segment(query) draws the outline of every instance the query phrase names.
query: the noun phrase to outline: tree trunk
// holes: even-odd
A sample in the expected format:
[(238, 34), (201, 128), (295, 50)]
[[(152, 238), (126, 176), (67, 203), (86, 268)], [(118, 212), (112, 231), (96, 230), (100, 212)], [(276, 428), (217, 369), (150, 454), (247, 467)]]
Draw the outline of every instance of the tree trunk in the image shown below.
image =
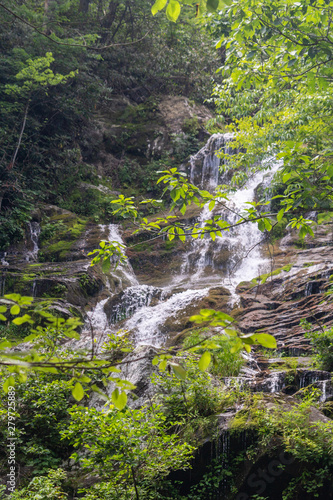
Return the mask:
[(88, 13), (89, 8), (90, 0), (80, 0), (79, 7), (79, 12), (86, 14)]
[(10, 167), (10, 171), (14, 167), (16, 159), (21, 143), (23, 135), (25, 129), (26, 123), (29, 107), (30, 102), (30, 98), (29, 96), (25, 109), (24, 116), (22, 125), (17, 146), (14, 153), (12, 161)]

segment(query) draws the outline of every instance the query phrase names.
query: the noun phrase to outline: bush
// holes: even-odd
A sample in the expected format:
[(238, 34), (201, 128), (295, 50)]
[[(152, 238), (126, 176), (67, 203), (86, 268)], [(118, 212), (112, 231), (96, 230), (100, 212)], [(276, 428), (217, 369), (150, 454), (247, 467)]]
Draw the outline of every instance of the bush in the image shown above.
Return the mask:
[[(71, 389), (68, 382), (61, 380), (52, 380), (53, 376), (48, 375), (30, 376), (27, 382), (17, 385), (16, 394), (18, 404), (17, 409), (18, 414), (16, 420), (16, 447), (17, 461), (27, 466), (32, 466), (35, 473), (43, 474), (51, 468), (58, 467), (60, 463), (70, 455), (71, 449), (66, 441), (61, 440), (60, 431), (68, 425), (69, 417), (68, 410), (72, 404), (70, 400)], [(7, 431), (7, 417), (6, 413), (7, 397), (3, 394), (0, 401), (0, 435), (2, 443), (1, 452), (6, 455), (5, 451)]]
[(61, 483), (65, 478), (66, 476), (63, 470), (58, 469), (49, 471), (47, 477), (43, 476), (36, 477), (31, 481), (27, 487), (15, 492), (10, 495), (11, 500), (39, 500), (43, 499), (54, 500), (65, 500), (69, 497), (62, 490)]
[(312, 331), (311, 325), (304, 321), (303, 320), (302, 324), (307, 330), (305, 336), (310, 339), (311, 346), (312, 346), (316, 354), (316, 359), (321, 369), (331, 371), (333, 371), (333, 328), (328, 330)]
[[(240, 352), (233, 353), (230, 351), (232, 344), (226, 336), (222, 335), (215, 335), (209, 338), (217, 346), (214, 350), (213, 362), (210, 369), (211, 373), (219, 377), (230, 377), (239, 375), (240, 370), (244, 363), (244, 358), (242, 357)], [(205, 333), (194, 332), (184, 340), (184, 347), (187, 349), (197, 344), (205, 339)], [(207, 349), (203, 349), (202, 352), (199, 349), (198, 353), (203, 353)]]

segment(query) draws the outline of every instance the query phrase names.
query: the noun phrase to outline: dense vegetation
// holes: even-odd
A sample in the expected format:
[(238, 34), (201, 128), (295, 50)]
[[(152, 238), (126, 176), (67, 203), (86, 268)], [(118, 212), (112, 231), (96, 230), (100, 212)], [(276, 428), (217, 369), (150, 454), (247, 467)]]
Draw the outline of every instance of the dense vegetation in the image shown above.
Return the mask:
[[(183, 124), (183, 133), (173, 138), (173, 153), (158, 157), (134, 156), (131, 141), (143, 123), (152, 120), (161, 94), (182, 95), (201, 103), (212, 95), (214, 70), (222, 63), (211, 103), (220, 115), (210, 122), (211, 130), (221, 130), (221, 126), (234, 131), (239, 153), (228, 158), (227, 167), (235, 170), (231, 185), (241, 185), (259, 164), (266, 169), (275, 154), (283, 165), (268, 196), (253, 204), (237, 223), (258, 223), (260, 230), (267, 233), (280, 224), (298, 228), (302, 238), (311, 233), (314, 221), (307, 213), (315, 209), (318, 223), (332, 223), (332, 40), (330, 34), (333, 5), (329, 0), (275, 1), (242, 0), (187, 2), (157, 0), (152, 9), (149, 1), (72, 0), (16, 1), (2, 0), (0, 10), (3, 21), (0, 28), (0, 133), (0, 251), (23, 239), (25, 226), (41, 203), (53, 204), (84, 216), (69, 229), (71, 233), (80, 232), (88, 218), (101, 221), (134, 218), (144, 233), (185, 241), (185, 232), (196, 238), (208, 232), (213, 240), (231, 225), (217, 216), (200, 227), (183, 219), (190, 206), (223, 206), (231, 186), (222, 186), (216, 195), (191, 185), (177, 166), (200, 145), (198, 123), (195, 118)], [(245, 360), (239, 355), (243, 348), (249, 353), (253, 344), (269, 348), (276, 347), (274, 339), (265, 333), (239, 334), (230, 315), (207, 308), (191, 318), (194, 324), (182, 345), (153, 357), (155, 395), (142, 409), (126, 403), (133, 385), (120, 377), (118, 366), (133, 347), (127, 337), (111, 337), (101, 358), (90, 352), (77, 353), (63, 348), (64, 339), (78, 339), (79, 320), (51, 314), (48, 300), (34, 304), (32, 298), (11, 294), (0, 304), (1, 336), (1, 376), (4, 380), (0, 414), (1, 451), (5, 458), (9, 429), (6, 392), (14, 385), (17, 404), (15, 411), (16, 462), (22, 467), (18, 489), (10, 496), (13, 500), (62, 499), (159, 499), (204, 500), (226, 494), (237, 495), (243, 462), (259, 455), (266, 460), (275, 454), (289, 453), (295, 473), (281, 493), (283, 500), (325, 498), (331, 494), (332, 462), (332, 424), (318, 412), (320, 393), (302, 389), (292, 403), (226, 383), (226, 377), (237, 376)], [(113, 112), (116, 126), (126, 123), (128, 134), (108, 137), (116, 160), (102, 180), (94, 161), (93, 135), (94, 123), (107, 115), (109, 106), (119, 97), (128, 103), (126, 114)], [(332, 328), (313, 332), (310, 324), (308, 336), (316, 353), (316, 368), (332, 371)], [(195, 450), (216, 439), (215, 465), (208, 461), (193, 481), (185, 473), (190, 465), (196, 468)], [(220, 455), (219, 415), (234, 411), (229, 432), (237, 445), (227, 458)], [(146, 219), (148, 205), (154, 213), (161, 201), (150, 199), (143, 209), (138, 194), (161, 197), (165, 206), (180, 210), (179, 218)], [(94, 259), (107, 273), (115, 257), (122, 258), (122, 246), (102, 243)], [(70, 232), (62, 221), (44, 225), (40, 239), (49, 240)], [(81, 183), (97, 186), (102, 182), (110, 189), (123, 189), (126, 195), (103, 196), (97, 191), (82, 192)], [(286, 379), (292, 388), (297, 374), (297, 367), (289, 367)], [(93, 407), (105, 401), (105, 389), (112, 400), (102, 412)], [(22, 353), (12, 349), (24, 339), (31, 349)], [(225, 327), (228, 337), (212, 334), (212, 327)], [(324, 414), (332, 418), (332, 406), (327, 405)], [(4, 457), (0, 463), (3, 472), (8, 466)], [(163, 170), (158, 186), (156, 170)], [(212, 51), (212, 40), (217, 43), (218, 51)], [(269, 275), (257, 278), (263, 284)], [(242, 448), (244, 435), (250, 441)], [(262, 499), (261, 492), (251, 498)]]
[[(0, 248), (5, 250), (9, 243), (22, 239), (24, 223), (29, 219), (29, 211), (40, 202), (52, 203), (90, 216), (100, 214), (106, 208), (95, 192), (95, 199), (82, 204), (83, 193), (78, 191), (78, 185), (83, 181), (93, 184), (99, 184), (96, 169), (90, 165), (93, 152), (89, 146), (91, 123), (111, 106), (115, 96), (123, 96), (132, 104), (145, 103), (148, 97), (161, 94), (181, 94), (202, 102), (212, 90), (211, 79), (218, 60), (209, 37), (203, 36), (202, 28), (193, 23), (190, 16), (180, 24), (171, 24), (164, 17), (152, 18), (149, 1), (128, 1), (124, 3), (109, 1), (78, 2), (50, 1), (41, 6), (39, 2), (3, 2), (0, 7), (2, 20), (0, 37), (1, 57), (0, 98), (1, 102), (0, 175), (0, 205), (1, 211)], [(140, 169), (140, 165), (126, 161), (125, 146), (120, 140), (116, 156), (123, 162), (108, 174), (112, 185), (118, 186), (137, 181), (130, 171)], [(140, 110), (147, 114), (154, 105), (154, 97)], [(154, 167), (147, 165), (148, 178), (154, 175)]]

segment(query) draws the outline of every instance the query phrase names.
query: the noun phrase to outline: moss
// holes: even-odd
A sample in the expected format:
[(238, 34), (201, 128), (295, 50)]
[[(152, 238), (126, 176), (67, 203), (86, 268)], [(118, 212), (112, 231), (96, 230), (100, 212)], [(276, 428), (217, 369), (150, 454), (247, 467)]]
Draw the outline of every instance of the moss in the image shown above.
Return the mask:
[(20, 280), (23, 281), (27, 282), (28, 281), (32, 281), (36, 278), (36, 274), (23, 274), (20, 276)]
[(67, 241), (61, 240), (48, 246), (43, 252), (39, 252), (39, 260), (44, 261), (54, 261), (55, 257), (61, 260), (65, 259), (68, 253), (72, 247), (75, 242), (73, 241)]
[[(281, 363), (271, 364), (270, 367), (271, 370), (286, 371), (292, 370), (296, 370), (300, 362), (298, 357), (287, 357), (285, 358), (281, 358)], [(304, 366), (303, 363), (302, 366)]]
[(42, 297), (49, 298), (65, 298), (67, 294), (67, 286), (61, 283), (56, 283), (52, 288), (43, 294)]
[(293, 266), (293, 264), (292, 263), (277, 269), (269, 273), (263, 274), (251, 280), (251, 283), (256, 284), (260, 282), (262, 284), (266, 282), (269, 277), (279, 275), (282, 271), (289, 272)]
[(153, 250), (152, 246), (150, 242), (144, 242), (136, 244), (133, 246), (133, 250), (136, 252), (149, 251), (149, 252)]
[[(254, 430), (258, 428), (259, 422), (259, 417), (258, 408), (256, 404), (254, 405), (242, 410), (236, 413), (236, 414), (232, 421), (230, 422), (229, 427), (230, 432), (235, 433), (240, 433), (246, 430)], [(256, 397), (261, 400), (260, 396)]]
[(246, 410), (241, 410), (243, 411), (239, 411), (229, 425), (229, 428), (231, 432), (241, 432), (248, 428), (249, 418), (249, 412)]
[(286, 235), (286, 227), (288, 223), (287, 219), (283, 217), (283, 219), (276, 223), (272, 228), (270, 232), (270, 238), (272, 243), (276, 242), (282, 238)]
[(176, 240), (169, 241), (169, 240), (165, 242), (165, 250), (168, 251), (173, 251), (178, 245), (179, 247), (179, 242)]
[(194, 136), (197, 134), (200, 128), (200, 126), (197, 115), (192, 117), (184, 120), (182, 127), (183, 132)]
[(61, 222), (65, 223), (72, 220), (76, 219), (76, 218), (75, 214), (71, 213), (62, 213), (60, 214), (55, 215), (51, 217), (50, 217), (49, 221), (52, 222)]

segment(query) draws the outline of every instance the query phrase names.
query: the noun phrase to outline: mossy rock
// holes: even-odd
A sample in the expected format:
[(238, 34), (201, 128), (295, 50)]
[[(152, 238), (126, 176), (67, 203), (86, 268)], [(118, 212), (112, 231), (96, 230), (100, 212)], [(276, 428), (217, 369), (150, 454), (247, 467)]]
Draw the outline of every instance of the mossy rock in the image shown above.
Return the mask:
[(333, 401), (327, 401), (322, 407), (322, 411), (325, 416), (331, 419), (333, 419)]
[(78, 242), (84, 233), (86, 227), (87, 221), (68, 211), (60, 210), (60, 213), (58, 212), (47, 218), (43, 222), (41, 227), (40, 242), (41, 247), (38, 256), (40, 262), (59, 262), (69, 260), (76, 260), (81, 257), (78, 255), (75, 259), (75, 251)]

